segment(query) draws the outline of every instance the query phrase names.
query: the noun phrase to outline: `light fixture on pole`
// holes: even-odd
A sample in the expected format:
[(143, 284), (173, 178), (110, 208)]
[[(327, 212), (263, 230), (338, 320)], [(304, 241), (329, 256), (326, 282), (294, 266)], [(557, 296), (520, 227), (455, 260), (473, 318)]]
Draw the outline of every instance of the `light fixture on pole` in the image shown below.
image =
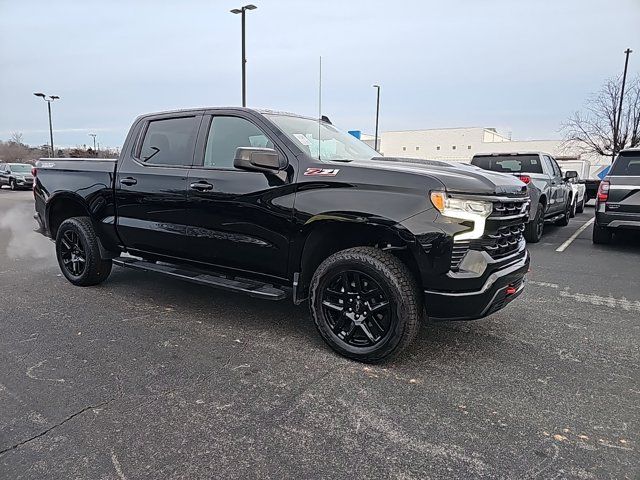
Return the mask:
[(246, 58), (245, 35), (245, 14), (246, 10), (254, 10), (258, 8), (254, 5), (250, 4), (238, 8), (230, 10), (231, 13), (237, 14), (241, 14), (242, 55), (242, 106), (246, 108)]
[(51, 107), (51, 103), (56, 100), (61, 98), (59, 96), (53, 95), (48, 96), (40, 92), (36, 92), (38, 93), (34, 93), (35, 96), (40, 97), (47, 102), (49, 123), (50, 135), (50, 152), (49, 156), (52, 157), (54, 156), (54, 148), (53, 133), (52, 124)]
[(97, 134), (93, 133), (89, 133), (88, 135), (92, 137), (93, 137), (93, 146), (94, 154), (97, 150), (96, 149), (96, 138)]

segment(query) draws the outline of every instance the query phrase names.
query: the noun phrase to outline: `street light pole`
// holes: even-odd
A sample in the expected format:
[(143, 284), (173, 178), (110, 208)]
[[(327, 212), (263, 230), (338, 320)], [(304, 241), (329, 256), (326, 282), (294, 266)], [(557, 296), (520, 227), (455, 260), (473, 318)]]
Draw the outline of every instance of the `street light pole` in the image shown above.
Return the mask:
[(246, 59), (245, 20), (245, 16), (246, 10), (254, 10), (258, 7), (252, 4), (248, 4), (238, 9), (232, 9), (231, 13), (237, 14), (241, 14), (241, 28), (242, 62), (242, 106), (246, 108)]
[(380, 95), (380, 88), (382, 88), (378, 85), (373, 85), (373, 87), (377, 89), (376, 111), (375, 130), (374, 150), (378, 151), (378, 135), (379, 117)]
[(51, 95), (47, 98), (45, 94), (39, 92), (34, 94), (35, 96), (40, 97), (47, 102), (49, 123), (50, 133), (50, 149), (49, 156), (52, 157), (54, 156), (54, 150), (53, 131), (52, 126), (51, 103), (61, 97), (55, 95)]
[(627, 48), (624, 53), (626, 54), (624, 70), (622, 81), (621, 91), (618, 112), (615, 129), (614, 130), (613, 142), (612, 163), (615, 159), (615, 156), (617, 148), (618, 139), (620, 131), (620, 121), (622, 114), (624, 92), (626, 80), (629, 57), (630, 53), (632, 53), (631, 49)]

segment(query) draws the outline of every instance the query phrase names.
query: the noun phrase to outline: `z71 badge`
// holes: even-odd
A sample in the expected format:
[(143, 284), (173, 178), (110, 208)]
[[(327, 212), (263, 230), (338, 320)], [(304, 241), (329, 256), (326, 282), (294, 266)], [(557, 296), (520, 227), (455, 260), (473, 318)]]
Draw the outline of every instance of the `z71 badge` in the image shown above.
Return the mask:
[(338, 173), (340, 169), (329, 169), (317, 168), (313, 168), (309, 167), (304, 173), (304, 176), (336, 176)]

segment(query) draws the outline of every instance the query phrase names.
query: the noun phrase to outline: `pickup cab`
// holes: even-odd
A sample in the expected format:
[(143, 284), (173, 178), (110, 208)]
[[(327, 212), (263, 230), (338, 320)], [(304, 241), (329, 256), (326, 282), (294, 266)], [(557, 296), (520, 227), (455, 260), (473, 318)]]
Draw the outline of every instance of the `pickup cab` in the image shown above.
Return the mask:
[(573, 213), (574, 193), (569, 181), (578, 175), (575, 171), (563, 174), (555, 159), (549, 154), (542, 152), (516, 152), (508, 153), (477, 154), (472, 159), (471, 164), (486, 170), (509, 174), (516, 176), (528, 186), (531, 202), (531, 211), (529, 221), (526, 226), (525, 233), (526, 240), (531, 243), (538, 243), (542, 236), (545, 223), (554, 223), (561, 226), (567, 226)]
[(482, 318), (504, 307), (522, 292), (530, 259), (523, 237), (529, 204), (526, 185), (514, 177), (441, 162), (381, 157), (374, 149), (323, 120), (282, 113), (241, 108), (207, 108), (144, 115), (135, 120), (117, 160), (51, 158), (38, 161), (35, 171), (35, 216), (42, 232), (55, 240), (58, 263), (65, 277), (76, 286), (94, 285), (106, 280), (114, 264), (272, 300), (291, 298), (296, 305), (308, 300), (312, 316), (322, 338), (338, 353), (359, 361), (376, 362), (400, 352), (416, 337), (421, 320), (465, 320)]

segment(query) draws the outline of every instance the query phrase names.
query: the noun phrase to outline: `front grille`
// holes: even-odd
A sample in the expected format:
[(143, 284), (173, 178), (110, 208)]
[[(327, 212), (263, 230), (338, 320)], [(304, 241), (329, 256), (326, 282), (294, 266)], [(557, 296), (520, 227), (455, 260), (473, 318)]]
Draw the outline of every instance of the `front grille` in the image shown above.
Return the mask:
[(514, 201), (507, 201), (503, 200), (494, 202), (492, 213), (487, 220), (484, 234), (480, 239), (454, 242), (451, 257), (451, 270), (456, 271), (468, 250), (484, 251), (495, 260), (504, 258), (518, 251), (524, 241), (525, 222), (528, 216), (528, 199), (519, 199)]
[(520, 199), (513, 201), (499, 201), (493, 203), (493, 209), (491, 214), (489, 218), (493, 218), (508, 217), (518, 215), (526, 214), (528, 206), (528, 199)]

